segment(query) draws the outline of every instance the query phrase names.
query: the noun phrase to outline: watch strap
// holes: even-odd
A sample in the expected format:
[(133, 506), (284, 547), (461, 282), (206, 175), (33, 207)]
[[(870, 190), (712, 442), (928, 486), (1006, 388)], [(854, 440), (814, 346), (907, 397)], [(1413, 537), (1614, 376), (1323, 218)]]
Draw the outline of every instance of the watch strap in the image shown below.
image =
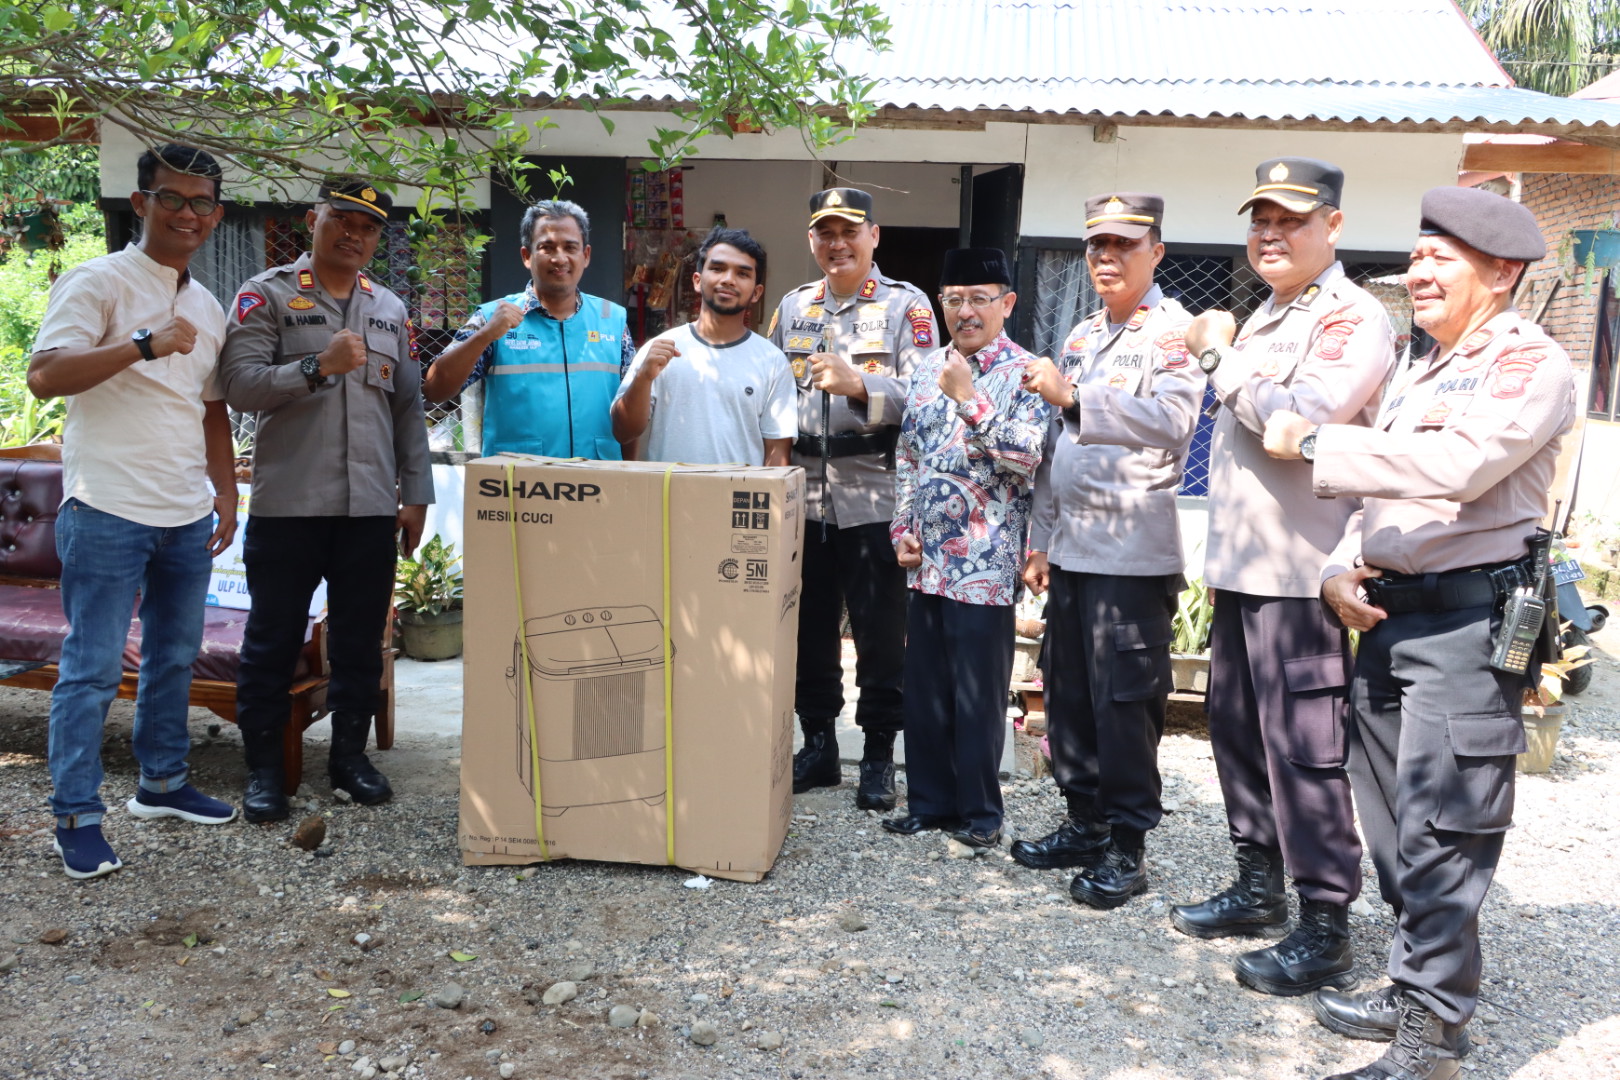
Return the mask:
[(132, 334), (132, 340), (139, 350), (144, 361), (152, 361), (157, 358), (151, 343), (151, 330), (143, 328)]

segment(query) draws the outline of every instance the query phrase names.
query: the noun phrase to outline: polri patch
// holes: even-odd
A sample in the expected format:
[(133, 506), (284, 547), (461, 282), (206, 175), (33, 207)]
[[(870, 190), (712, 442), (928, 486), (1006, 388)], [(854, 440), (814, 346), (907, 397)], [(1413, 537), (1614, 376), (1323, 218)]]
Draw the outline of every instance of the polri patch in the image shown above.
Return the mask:
[(243, 292), (237, 296), (237, 312), (239, 323), (243, 322), (249, 313), (256, 308), (266, 304), (265, 298), (260, 294), (253, 292)]
[(931, 309), (919, 307), (908, 310), (906, 315), (911, 326), (914, 345), (918, 347), (931, 347), (933, 340), (932, 318), (933, 314)]
[(1164, 354), (1164, 368), (1168, 370), (1178, 370), (1188, 365), (1188, 355), (1184, 342), (1184, 334), (1180, 331), (1171, 331), (1158, 338), (1155, 343), (1155, 349)]

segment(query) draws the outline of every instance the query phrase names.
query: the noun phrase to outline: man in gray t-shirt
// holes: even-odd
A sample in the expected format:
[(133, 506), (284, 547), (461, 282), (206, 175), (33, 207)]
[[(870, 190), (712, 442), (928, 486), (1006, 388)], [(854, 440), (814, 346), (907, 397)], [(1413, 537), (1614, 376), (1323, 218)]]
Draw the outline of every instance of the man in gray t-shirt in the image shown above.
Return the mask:
[(763, 293), (764, 250), (746, 231), (715, 227), (698, 250), (694, 282), (702, 301), (697, 321), (659, 334), (640, 349), (621, 385), (611, 411), (614, 437), (626, 445), (644, 436), (640, 456), (646, 460), (707, 464), (789, 465), (789, 448), (797, 433), (796, 398), (792, 372), (784, 354), (767, 339), (747, 329), (746, 313)]

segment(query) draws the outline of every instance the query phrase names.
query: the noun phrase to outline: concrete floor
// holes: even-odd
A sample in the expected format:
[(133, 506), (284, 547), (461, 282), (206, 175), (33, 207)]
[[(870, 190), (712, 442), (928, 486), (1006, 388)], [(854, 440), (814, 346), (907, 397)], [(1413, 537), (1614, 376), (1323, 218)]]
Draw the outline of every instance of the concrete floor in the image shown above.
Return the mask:
[[(462, 712), (463, 667), (461, 658), (430, 663), (403, 658), (396, 660), (396, 738), (404, 742), (414, 735), (460, 736)], [(855, 695), (853, 652), (846, 642), (844, 662), (845, 697), (848, 703), (839, 718), (837, 731), (841, 758), (850, 764), (859, 760), (864, 738), (853, 720)], [(1003, 747), (1001, 770), (1011, 773), (1014, 768), (1010, 721)], [(898, 739), (895, 748), (896, 763), (904, 766), (904, 739)], [(802, 743), (802, 734), (795, 730), (795, 751)]]

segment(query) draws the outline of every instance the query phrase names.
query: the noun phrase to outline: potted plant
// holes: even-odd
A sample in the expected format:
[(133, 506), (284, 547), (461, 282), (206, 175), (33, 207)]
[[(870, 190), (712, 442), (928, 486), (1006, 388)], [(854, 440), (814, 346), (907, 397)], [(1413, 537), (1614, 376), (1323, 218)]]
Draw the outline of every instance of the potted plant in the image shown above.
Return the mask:
[(1209, 641), (1213, 612), (1206, 587), (1201, 579), (1194, 579), (1178, 597), (1177, 610), (1172, 621), (1172, 670), (1174, 689), (1179, 692), (1207, 693), (1210, 667)]
[(1576, 645), (1564, 650), (1560, 660), (1542, 663), (1539, 685), (1525, 691), (1522, 718), (1526, 733), (1527, 751), (1517, 756), (1517, 769), (1524, 773), (1545, 773), (1550, 770), (1567, 707), (1563, 699), (1566, 681), (1571, 672), (1591, 664), (1587, 645)]
[(416, 559), (401, 559), (397, 565), (395, 599), (400, 621), (406, 655), (418, 660), (441, 660), (459, 656), (462, 651), (462, 611), (463, 579), (454, 545), (446, 543), (436, 534), (422, 545)]

